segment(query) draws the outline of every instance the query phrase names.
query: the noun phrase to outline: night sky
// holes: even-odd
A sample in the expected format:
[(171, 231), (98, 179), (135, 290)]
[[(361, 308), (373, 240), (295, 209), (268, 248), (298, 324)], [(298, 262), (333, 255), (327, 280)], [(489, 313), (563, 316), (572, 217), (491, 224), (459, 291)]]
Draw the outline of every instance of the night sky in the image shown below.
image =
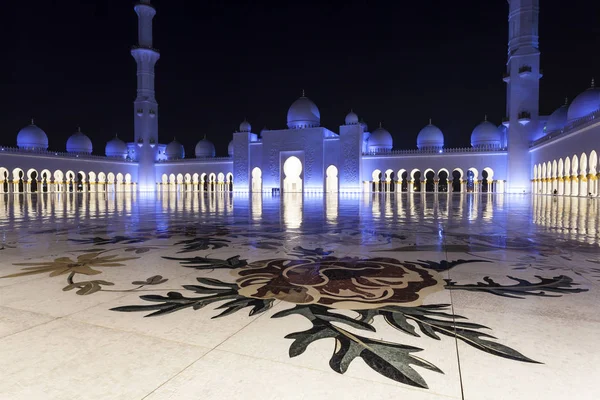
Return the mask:
[[(225, 155), (231, 135), (245, 117), (252, 123), (254, 130), (285, 128), (287, 108), (304, 91), (320, 108), (322, 125), (336, 132), (351, 108), (374, 129), (381, 122), (394, 135), (394, 148), (415, 148), (417, 133), (430, 119), (445, 133), (446, 147), (469, 146), (470, 131), (488, 114), (488, 119), (499, 125), (505, 109), (505, 85), (502, 79), (506, 60), (508, 3), (504, 0), (466, 0), (462, 2), (423, 0), (407, 7), (404, 2), (331, 1), (327, 2), (281, 2), (183, 1), (152, 0), (158, 14), (154, 19), (154, 46), (162, 52), (156, 68), (156, 86), (159, 109), (159, 140), (166, 144), (175, 137), (185, 145), (187, 156), (193, 156), (194, 145), (205, 135), (216, 144), (217, 155)], [(133, 141), (133, 103), (136, 88), (135, 63), (128, 50), (137, 42), (137, 17), (133, 9), (134, 1), (124, 0), (8, 1), (3, 6), (3, 48), (0, 133), (2, 145), (16, 146), (16, 133), (32, 119), (49, 135), (50, 149), (64, 151), (67, 138), (79, 127), (93, 139), (94, 153), (103, 154), (106, 141), (118, 133), (123, 140)], [(600, 82), (600, 2), (574, 0), (569, 2), (541, 1), (540, 24), (540, 49), (542, 53), (541, 112), (547, 114), (588, 87), (593, 76)]]

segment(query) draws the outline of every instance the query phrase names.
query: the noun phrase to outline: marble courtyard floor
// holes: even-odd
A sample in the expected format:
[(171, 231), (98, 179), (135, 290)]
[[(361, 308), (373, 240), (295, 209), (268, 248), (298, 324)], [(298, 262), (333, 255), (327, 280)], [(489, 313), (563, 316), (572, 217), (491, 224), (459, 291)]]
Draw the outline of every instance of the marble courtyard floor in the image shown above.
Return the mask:
[(599, 199), (479, 194), (451, 195), (307, 195), (265, 196), (166, 192), (155, 195), (109, 194), (72, 194), (0, 195), (0, 399), (351, 399), (600, 399), (600, 296)]

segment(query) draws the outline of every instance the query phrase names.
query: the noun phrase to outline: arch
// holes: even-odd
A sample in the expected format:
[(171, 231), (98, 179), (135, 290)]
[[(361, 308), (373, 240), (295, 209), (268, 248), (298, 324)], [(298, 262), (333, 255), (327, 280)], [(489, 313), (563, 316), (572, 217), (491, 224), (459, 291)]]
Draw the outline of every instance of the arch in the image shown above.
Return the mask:
[(582, 153), (580, 157), (579, 162), (580, 175), (584, 175), (587, 173), (588, 165), (587, 155), (584, 153)]
[(579, 167), (579, 160), (577, 155), (572, 156), (571, 167), (572, 174), (573, 176), (577, 176)]
[(226, 185), (226, 190), (230, 192), (234, 191), (233, 190), (233, 173), (229, 172), (228, 172), (225, 177)]
[(479, 171), (474, 167), (472, 167), (468, 169), (468, 171), (472, 171), (473, 172), (473, 176), (476, 181), (479, 177)]
[(536, 165), (534, 165), (533, 174), (533, 179), (537, 179), (538, 178), (537, 173), (538, 175), (538, 166)]
[(169, 176), (168, 178), (167, 174), (163, 173), (161, 177), (161, 181), (163, 185), (167, 185), (169, 182)]
[(553, 160), (551, 170), (552, 171), (551, 174), (552, 178), (556, 178), (557, 177), (558, 169), (558, 165), (556, 160), (557, 159)]
[(406, 169), (400, 169), (397, 173), (396, 177), (398, 181), (400, 184), (400, 191), (405, 193), (408, 189), (408, 173)]
[(421, 179), (422, 175), (420, 170), (418, 169), (413, 169), (411, 172), (411, 185), (412, 191), (416, 192), (420, 192), (422, 188), (421, 181)]
[(589, 161), (589, 173), (592, 174), (596, 174), (597, 172), (598, 158), (597, 154), (595, 150), (592, 150), (590, 154)]
[(430, 168), (429, 168), (424, 171), (425, 190), (427, 192), (434, 192), (435, 190), (435, 175), (436, 175), (434, 170)]
[(117, 173), (116, 177), (116, 181), (120, 183), (122, 183), (124, 181), (124, 177), (122, 173)]
[(176, 183), (179, 184), (183, 183), (183, 179), (184, 179), (182, 174), (180, 173), (179, 172), (176, 176)]
[(26, 177), (27, 175), (27, 184), (28, 188), (27, 191), (33, 193), (39, 192), (38, 191), (38, 180), (40, 179), (40, 175), (36, 169), (30, 168), (27, 172)]
[(262, 192), (262, 172), (260, 168), (256, 167), (252, 169), (252, 191), (253, 193), (257, 193)]
[(41, 191), (45, 193), (51, 190), (52, 175), (51, 171), (47, 169), (43, 169), (40, 173), (40, 178), (39, 178), (41, 185)]
[(132, 178), (130, 173), (126, 173), (125, 176), (125, 183), (127, 184), (131, 184), (132, 182)]
[(543, 163), (542, 166), (542, 179), (548, 178), (547, 177), (547, 167), (545, 163)]
[(217, 176), (217, 180), (219, 183), (223, 183), (225, 180), (225, 176), (221, 171)]
[[(338, 170), (336, 166), (334, 165), (330, 165), (326, 170), (326, 192), (338, 192)], [(387, 170), (386, 173), (387, 175)]]
[(303, 186), (302, 173), (303, 169), (302, 162), (296, 156), (291, 156), (286, 159), (283, 165), (284, 179), (284, 193), (289, 192), (303, 192)]
[(562, 158), (560, 158), (558, 162), (557, 175), (560, 179), (561, 178), (565, 175), (563, 175), (564, 171), (564, 162)]
[(437, 172), (438, 182), (438, 191), (441, 192), (448, 192), (448, 187), (450, 174), (448, 170), (446, 168), (442, 168)]
[(460, 168), (454, 168), (452, 172), (452, 192), (461, 192), (463, 191), (463, 187), (462, 182), (464, 174), (463, 170)]
[(15, 189), (14, 187), (14, 192), (23, 193), (25, 190), (25, 183), (26, 177), (25, 173), (22, 169), (17, 167), (18, 168), (14, 168), (12, 173), (13, 175), (13, 181), (16, 185)]
[(372, 190), (373, 192), (377, 192), (382, 190), (382, 184), (381, 182), (382, 174), (381, 170), (377, 169), (375, 169), (372, 173)]
[(198, 184), (199, 180), (199, 175), (198, 173), (194, 173), (192, 176), (192, 181), (194, 185)]
[(187, 184), (191, 183), (192, 179), (192, 177), (190, 173), (186, 173), (184, 176), (184, 182)]
[(176, 178), (175, 174), (171, 173), (169, 176), (169, 184), (171, 185), (175, 185), (176, 183)]
[(214, 191), (215, 190), (216, 182), (216, 174), (214, 173), (210, 173), (209, 176), (209, 185), (208, 187), (210, 191)]

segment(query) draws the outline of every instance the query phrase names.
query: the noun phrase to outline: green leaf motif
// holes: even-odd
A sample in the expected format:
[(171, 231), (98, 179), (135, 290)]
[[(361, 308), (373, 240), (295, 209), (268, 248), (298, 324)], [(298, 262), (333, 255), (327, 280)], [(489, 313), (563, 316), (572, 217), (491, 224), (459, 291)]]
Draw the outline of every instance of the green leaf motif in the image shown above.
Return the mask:
[[(524, 279), (508, 276), (506, 277), (518, 283), (511, 285), (502, 285), (496, 282), (491, 277), (483, 277), (485, 282), (479, 282), (475, 284), (459, 285), (452, 281), (447, 279), (446, 289), (453, 290), (459, 290), (476, 291), (490, 293), (498, 296), (511, 298), (522, 299), (526, 296), (553, 297), (559, 297), (564, 294), (587, 292), (587, 289), (571, 288), (580, 284), (574, 283), (572, 278), (562, 275), (551, 278), (546, 278), (536, 275), (535, 277), (541, 281), (534, 283)], [(558, 295), (549, 294), (546, 292), (559, 293)]]

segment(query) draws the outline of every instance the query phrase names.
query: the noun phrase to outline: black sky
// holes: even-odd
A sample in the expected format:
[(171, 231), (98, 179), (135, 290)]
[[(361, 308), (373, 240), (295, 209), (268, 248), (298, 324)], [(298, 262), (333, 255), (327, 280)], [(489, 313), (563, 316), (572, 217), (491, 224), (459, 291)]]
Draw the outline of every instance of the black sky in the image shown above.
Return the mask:
[[(158, 12), (154, 20), (155, 45), (162, 53), (156, 69), (160, 141), (166, 143), (175, 136), (186, 146), (186, 154), (193, 155), (194, 144), (205, 135), (215, 143), (218, 154), (224, 155), (232, 133), (246, 116), (255, 130), (285, 128), (287, 108), (304, 90), (320, 109), (322, 125), (336, 132), (351, 107), (373, 128), (381, 121), (393, 135), (395, 148), (414, 148), (418, 131), (431, 119), (444, 131), (447, 147), (468, 146), (471, 129), (486, 115), (498, 124), (505, 110), (505, 85), (501, 79), (506, 59), (508, 5), (505, 0), (421, 1), (409, 6), (400, 1), (257, 2), (152, 0)], [(66, 140), (79, 124), (94, 142), (94, 153), (103, 154), (105, 142), (117, 132), (125, 140), (133, 140), (133, 102), (135, 95), (135, 63), (128, 50), (137, 40), (137, 18), (133, 10), (133, 1), (121, 0), (8, 1), (3, 8), (1, 25), (4, 32), (1, 97), (0, 144), (15, 145), (17, 132), (32, 118), (47, 132), (52, 150), (64, 150)], [(548, 113), (589, 86), (592, 76), (600, 80), (600, 2), (574, 0), (569, 2), (541, 1), (540, 24), (540, 48), (542, 52), (541, 112)]]

